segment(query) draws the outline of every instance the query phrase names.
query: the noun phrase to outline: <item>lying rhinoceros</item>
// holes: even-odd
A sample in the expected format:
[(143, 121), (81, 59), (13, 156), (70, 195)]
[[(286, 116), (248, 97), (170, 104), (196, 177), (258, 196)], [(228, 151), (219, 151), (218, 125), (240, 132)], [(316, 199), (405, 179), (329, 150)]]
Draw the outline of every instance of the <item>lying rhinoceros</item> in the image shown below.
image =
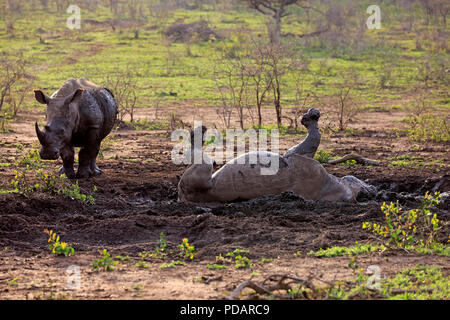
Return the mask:
[[(99, 152), (101, 142), (111, 131), (115, 123), (118, 111), (114, 97), (110, 90), (83, 79), (68, 79), (50, 98), (40, 90), (34, 90), (36, 101), (47, 106), (46, 112), (47, 124), (43, 132), (35, 122), (35, 127), (37, 135), (42, 147), (40, 153), (41, 159), (56, 160), (60, 155), (63, 161), (63, 166), (60, 170), (60, 174), (64, 174), (70, 178), (86, 178), (90, 176), (102, 174), (96, 163), (96, 158)], [(74, 147), (80, 147), (79, 158), (79, 166), (76, 176), (74, 170)]]
[[(285, 191), (292, 191), (308, 200), (354, 201), (361, 190), (370, 193), (377, 191), (372, 187), (352, 176), (338, 178), (328, 173), (320, 163), (313, 159), (320, 142), (320, 134), (318, 128), (319, 111), (311, 108), (303, 117), (302, 122), (308, 129), (308, 136), (302, 143), (288, 150), (284, 156), (274, 153), (262, 151), (252, 152), (242, 155), (230, 161), (213, 174), (213, 167), (212, 162), (207, 160), (200, 164), (195, 164), (188, 168), (181, 178), (178, 188), (179, 200), (190, 202), (226, 202), (241, 199), (249, 199), (272, 194), (279, 194)], [(263, 158), (279, 163), (276, 174), (270, 175), (261, 175), (261, 169), (267, 166), (267, 162), (263, 163), (251, 164), (250, 158), (257, 159)], [(197, 149), (191, 151), (192, 154), (202, 151)]]

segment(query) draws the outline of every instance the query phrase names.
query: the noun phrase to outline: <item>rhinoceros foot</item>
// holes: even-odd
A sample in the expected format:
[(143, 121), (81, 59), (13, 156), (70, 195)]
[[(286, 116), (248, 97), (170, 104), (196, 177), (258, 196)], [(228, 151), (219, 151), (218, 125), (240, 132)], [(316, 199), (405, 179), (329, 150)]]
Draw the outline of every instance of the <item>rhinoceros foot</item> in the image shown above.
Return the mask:
[(91, 169), (91, 175), (93, 176), (97, 176), (102, 174), (103, 173), (101, 169), (96, 165), (94, 165)]
[(77, 172), (76, 174), (76, 178), (78, 179), (82, 179), (89, 178), (91, 175), (91, 171), (89, 167), (85, 168), (82, 168), (80, 167)]
[(69, 168), (65, 168), (67, 167), (62, 166), (59, 171), (59, 174), (62, 175), (63, 175), (63, 174), (67, 176), (67, 178), (71, 179), (75, 178), (75, 173), (72, 167), (71, 169)]

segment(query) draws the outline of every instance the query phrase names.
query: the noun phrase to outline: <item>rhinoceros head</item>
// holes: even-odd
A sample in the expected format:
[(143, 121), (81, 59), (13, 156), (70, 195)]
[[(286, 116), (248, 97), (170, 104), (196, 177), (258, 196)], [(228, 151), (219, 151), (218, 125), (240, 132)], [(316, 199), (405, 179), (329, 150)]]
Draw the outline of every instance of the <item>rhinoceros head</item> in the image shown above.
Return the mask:
[(76, 124), (78, 116), (79, 104), (84, 91), (82, 88), (77, 90), (65, 97), (49, 97), (40, 90), (34, 90), (36, 100), (40, 103), (47, 105), (47, 118), (48, 122), (42, 131), (36, 121), (35, 128), (37, 136), (42, 147), (40, 151), (41, 158), (47, 160), (54, 160), (58, 159), (62, 147), (69, 144), (72, 136), (72, 132)]

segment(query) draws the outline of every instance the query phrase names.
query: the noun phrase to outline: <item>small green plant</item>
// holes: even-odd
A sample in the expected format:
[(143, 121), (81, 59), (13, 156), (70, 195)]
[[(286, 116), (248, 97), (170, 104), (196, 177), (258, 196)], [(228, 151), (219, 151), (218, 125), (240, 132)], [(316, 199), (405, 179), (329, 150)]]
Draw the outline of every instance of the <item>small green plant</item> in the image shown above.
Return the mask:
[[(245, 268), (250, 268), (252, 267), (251, 260), (245, 256), (251, 252), (248, 250), (237, 249), (239, 248), (236, 249), (227, 253), (226, 256), (234, 258), (234, 262), (235, 266), (236, 269)], [(221, 257), (223, 261), (231, 262), (233, 260), (225, 258)], [(217, 262), (217, 258), (216, 256), (216, 260)]]
[[(79, 186), (78, 181), (75, 182), (77, 183), (68, 185), (57, 191), (58, 194), (61, 194), (73, 200), (78, 200), (82, 202), (87, 204), (94, 205), (96, 200), (95, 199), (94, 195), (97, 190), (97, 186), (93, 186), (93, 190), (92, 191), (89, 195), (85, 194), (82, 193)], [(60, 176), (64, 178), (66, 176)]]
[(350, 167), (358, 165), (359, 164), (355, 161), (357, 160), (353, 160), (354, 159), (350, 160), (347, 160), (344, 162), (337, 164), (340, 166), (345, 166)]
[(162, 232), (160, 234), (160, 239), (158, 240), (158, 244), (155, 249), (155, 252), (158, 253), (162, 253), (166, 251), (167, 245), (166, 235)]
[(414, 156), (403, 155), (392, 159), (387, 159), (390, 160), (388, 167), (392, 168), (396, 167), (417, 168), (424, 166), (424, 161), (418, 157)]
[[(35, 188), (35, 184), (31, 181), (28, 175), (29, 171), (42, 169), (41, 159), (38, 150), (32, 150), (28, 152), (23, 154), (15, 160), (14, 164), (15, 168), (13, 172), (14, 172), (15, 176), (11, 181), (14, 191), (25, 195), (29, 194)], [(18, 151), (22, 151), (24, 146), (18, 145), (17, 147)]]
[[(427, 255), (434, 254), (440, 256), (445, 256), (449, 257), (450, 255), (450, 246), (447, 244), (437, 243), (433, 243), (426, 246), (420, 247), (415, 247), (411, 249), (413, 249), (417, 252), (421, 254)], [(408, 246), (406, 249), (410, 249)]]
[(45, 229), (44, 231), (49, 237), (48, 241), (50, 244), (48, 247), (51, 251), (53, 254), (58, 255), (70, 256), (74, 254), (74, 248), (65, 242), (61, 242), (60, 240), (60, 236), (55, 233), (51, 230)]
[(98, 188), (94, 186), (90, 194), (84, 194), (81, 190), (78, 181), (74, 184), (70, 182), (66, 175), (55, 175), (51, 173), (44, 172), (44, 168), (38, 150), (33, 150), (21, 155), (15, 162), (14, 178), (10, 182), (14, 189), (13, 192), (17, 192), (26, 196), (35, 191), (40, 191), (52, 194), (62, 195), (71, 199), (80, 201), (86, 204), (95, 205), (95, 199), (94, 195)]
[(294, 253), (295, 258), (296, 257), (300, 257), (302, 255), (302, 251), (300, 250), (298, 250), (298, 251)]
[(221, 255), (223, 254), (218, 254), (220, 255), (216, 256), (216, 263), (221, 263), (219, 264), (227, 263), (231, 263), (232, 261), (232, 259), (230, 258), (226, 258)]
[(101, 252), (102, 256), (100, 259), (93, 260), (92, 264), (92, 268), (96, 271), (113, 271), (115, 266), (118, 264), (118, 261), (113, 260), (110, 255), (111, 254), (105, 249)]
[(349, 260), (348, 267), (352, 269), (354, 272), (358, 267), (358, 266), (356, 258), (357, 257), (351, 256)]
[(196, 251), (194, 246), (189, 244), (188, 239), (189, 238), (184, 238), (183, 237), (182, 242), (178, 247), (180, 250), (180, 256), (185, 257), (183, 258), (188, 259), (193, 260), (193, 259), (195, 255)]
[(385, 215), (385, 225), (369, 222), (363, 222), (363, 228), (371, 231), (375, 234), (387, 239), (385, 245), (392, 248), (405, 248), (409, 246), (419, 246), (421, 247), (430, 245), (434, 243), (439, 227), (439, 220), (436, 213), (432, 213), (431, 209), (438, 204), (441, 196), (437, 191), (433, 196), (427, 192), (423, 198), (421, 207), (404, 213), (398, 202), (395, 204), (391, 202), (388, 206), (385, 202), (380, 208)]
[(319, 163), (324, 164), (328, 163), (329, 161), (333, 159), (333, 156), (331, 155), (331, 151), (323, 150), (318, 150), (315, 155), (314, 158), (314, 159), (318, 161)]
[(222, 264), (207, 264), (207, 268), (211, 270), (220, 270), (227, 269), (227, 266)]
[(350, 247), (344, 247), (336, 246), (325, 249), (320, 248), (318, 251), (309, 251), (308, 255), (316, 257), (327, 257), (346, 256), (346, 255), (350, 256), (379, 251), (386, 249), (384, 245), (360, 244), (359, 242), (355, 242), (355, 245)]
[(18, 277), (16, 277), (8, 281), (8, 284), (11, 286), (18, 286)]
[(275, 260), (272, 258), (264, 258), (264, 257), (260, 259), (261, 263), (267, 263), (272, 262)]
[(144, 261), (142, 260), (138, 262), (135, 265), (136, 267), (141, 268), (147, 268), (150, 266)]
[(250, 253), (250, 251), (248, 250), (238, 249), (238, 248), (234, 250), (227, 253), (226, 256), (235, 257), (237, 255), (245, 255)]
[(122, 262), (126, 261), (130, 261), (133, 259), (127, 255), (128, 256), (124, 256), (118, 255), (114, 257), (116, 258), (115, 259), (122, 261)]
[(235, 267), (236, 269), (247, 268), (251, 268), (252, 266), (251, 261), (249, 258), (245, 256), (244, 256), (239, 255), (235, 256)]
[(177, 260), (175, 261), (172, 260), (171, 263), (165, 263), (161, 264), (159, 268), (161, 269), (172, 268), (176, 268), (178, 266), (185, 265), (185, 262)]

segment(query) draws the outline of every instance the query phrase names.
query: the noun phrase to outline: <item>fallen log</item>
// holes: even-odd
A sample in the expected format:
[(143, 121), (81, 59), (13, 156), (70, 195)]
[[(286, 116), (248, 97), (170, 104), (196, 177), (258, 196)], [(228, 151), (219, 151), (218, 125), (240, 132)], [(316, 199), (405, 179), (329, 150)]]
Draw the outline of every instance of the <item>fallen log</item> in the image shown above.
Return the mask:
[(352, 160), (356, 161), (356, 163), (364, 165), (372, 165), (376, 166), (380, 165), (380, 161), (368, 159), (361, 156), (357, 154), (349, 154), (337, 159), (331, 160), (326, 163), (329, 164), (333, 164), (333, 165), (346, 162), (347, 161)]

